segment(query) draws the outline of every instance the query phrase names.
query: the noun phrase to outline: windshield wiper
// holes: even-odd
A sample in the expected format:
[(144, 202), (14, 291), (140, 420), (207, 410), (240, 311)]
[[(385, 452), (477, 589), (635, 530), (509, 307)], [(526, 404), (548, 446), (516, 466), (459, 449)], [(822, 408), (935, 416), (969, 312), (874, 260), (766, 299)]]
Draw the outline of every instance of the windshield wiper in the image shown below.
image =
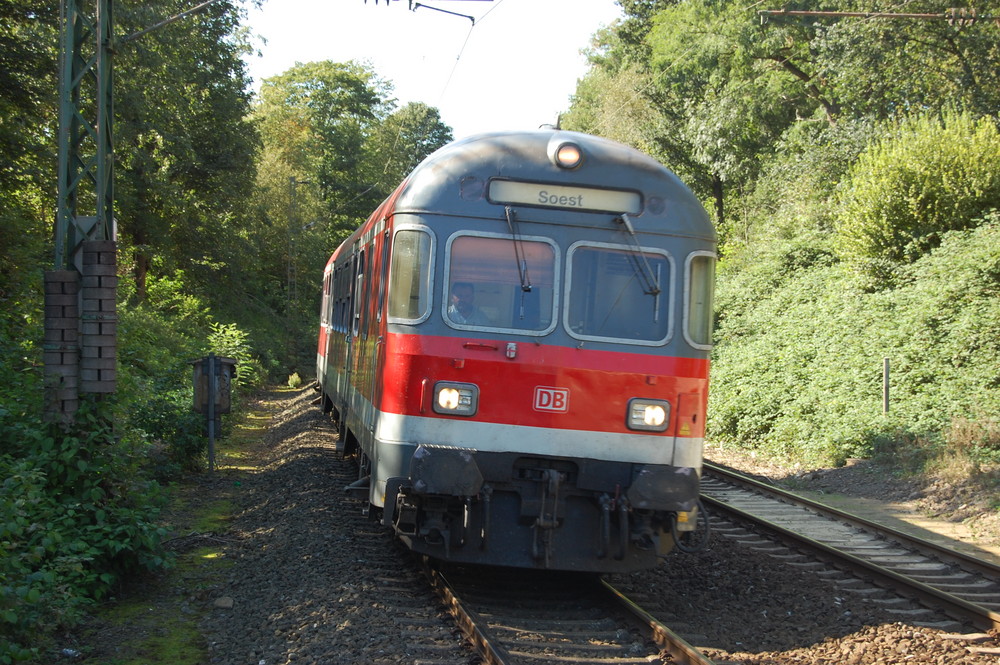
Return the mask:
[(532, 285), (528, 274), (527, 265), (522, 244), (523, 242), (517, 230), (517, 221), (515, 211), (509, 206), (505, 206), (506, 221), (514, 242), (515, 255), (522, 293), (532, 291)]
[(525, 298), (526, 294), (531, 292), (532, 286), (528, 272), (524, 249), (522, 240), (518, 231), (516, 213), (510, 206), (505, 206), (505, 213), (507, 224), (513, 239), (517, 267), (521, 289), (519, 308), (519, 317), (521, 320), (525, 319)]
[(625, 212), (613, 220), (622, 225), (626, 230), (633, 245), (632, 251), (629, 255), (636, 275), (642, 284), (643, 293), (655, 296), (661, 293), (661, 288), (658, 274), (654, 274), (645, 254), (642, 250), (630, 219)]

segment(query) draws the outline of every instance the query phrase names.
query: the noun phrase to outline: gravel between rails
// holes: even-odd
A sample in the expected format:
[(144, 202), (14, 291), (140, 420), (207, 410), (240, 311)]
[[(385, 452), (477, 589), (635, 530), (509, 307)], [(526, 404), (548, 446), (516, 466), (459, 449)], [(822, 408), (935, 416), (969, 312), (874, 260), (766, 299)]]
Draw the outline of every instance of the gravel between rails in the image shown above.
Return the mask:
[[(360, 514), (360, 506), (340, 490), (357, 472), (335, 452), (335, 431), (311, 401), (316, 393), (305, 389), (266, 398), (275, 416), (260, 448), (247, 454), (259, 458), (257, 470), (243, 479), (239, 511), (226, 538), (233, 541), (224, 554), (233, 564), (226, 581), (213, 592), (217, 600), (232, 599), (232, 609), (214, 608), (203, 623), (213, 665), (432, 663), (475, 664), (477, 660), (438, 603), (410, 582), (415, 574), (401, 547), (386, 531)], [(715, 536), (708, 551), (700, 554), (673, 554), (658, 569), (610, 579), (625, 592), (659, 599), (658, 605), (674, 616), (660, 616), (668, 624), (682, 620), (697, 637), (692, 641), (719, 662), (764, 665), (998, 665), (1000, 640), (996, 634), (975, 639), (955, 639), (943, 630), (914, 625), (863, 594), (853, 593), (744, 545)], [(400, 628), (419, 618), (432, 629), (412, 641)], [(386, 565), (397, 566), (398, 581), (386, 582)], [(402, 601), (395, 587), (413, 587), (413, 596)]]

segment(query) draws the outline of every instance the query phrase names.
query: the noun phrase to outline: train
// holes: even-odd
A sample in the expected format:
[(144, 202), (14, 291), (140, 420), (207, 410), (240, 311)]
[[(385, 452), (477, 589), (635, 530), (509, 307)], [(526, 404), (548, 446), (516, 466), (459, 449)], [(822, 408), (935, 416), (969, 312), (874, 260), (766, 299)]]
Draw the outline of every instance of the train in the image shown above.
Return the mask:
[(537, 130), (485, 133), (455, 141), (429, 154), (330, 257), (324, 269), (316, 371), (319, 402), (336, 423), (338, 449), (358, 461), (358, 479), (345, 489), (416, 554), (454, 563), (604, 573), (625, 572), (658, 566), (668, 552), (696, 541), (706, 523), (699, 496), (708, 392), (717, 236), (703, 205), (675, 174), (643, 152), (600, 136), (543, 127)]

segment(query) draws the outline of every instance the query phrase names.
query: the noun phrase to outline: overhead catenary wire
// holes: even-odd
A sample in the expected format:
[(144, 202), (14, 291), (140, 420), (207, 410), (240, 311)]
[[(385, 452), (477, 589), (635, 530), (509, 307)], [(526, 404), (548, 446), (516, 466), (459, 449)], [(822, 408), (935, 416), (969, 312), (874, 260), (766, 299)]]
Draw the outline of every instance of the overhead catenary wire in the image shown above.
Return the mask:
[[(505, 0), (498, 0), (477, 20), (473, 17), (414, 2), (410, 11), (415, 11), (419, 8), (434, 9), (444, 13), (471, 19), (471, 24), (461, 46), (458, 51), (452, 68), (438, 96), (437, 104), (439, 108), (442, 101), (449, 88), (455, 73), (477, 24), (481, 24), (496, 8), (503, 4)], [(390, 168), (394, 162), (395, 151), (399, 144), (403, 130), (403, 126), (401, 122), (397, 128), (390, 153), (385, 162), (382, 173), (383, 177), (388, 175)], [(380, 180), (345, 203), (345, 205), (354, 202), (377, 186), (391, 184)]]

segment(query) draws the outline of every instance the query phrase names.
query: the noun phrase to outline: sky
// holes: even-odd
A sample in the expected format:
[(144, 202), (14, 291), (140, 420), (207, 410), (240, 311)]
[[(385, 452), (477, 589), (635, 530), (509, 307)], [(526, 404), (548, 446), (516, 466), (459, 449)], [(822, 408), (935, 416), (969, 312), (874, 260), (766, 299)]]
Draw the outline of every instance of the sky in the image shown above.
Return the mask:
[[(265, 0), (262, 9), (249, 9), (249, 26), (261, 55), (247, 56), (247, 64), (256, 89), (262, 79), (283, 73), (297, 62), (353, 60), (369, 64), (379, 76), (392, 82), (398, 103), (422, 102), (439, 109), (443, 122), (452, 127), (456, 139), (480, 132), (532, 128), (557, 122), (558, 114), (568, 109), (577, 81), (587, 71), (586, 58), (579, 52), (589, 46), (592, 34), (621, 16), (621, 8), (612, 0), (423, 0), (424, 6), (411, 11), (408, 0), (325, 0)], [(430, 7), (474, 17), (476, 21), (435, 10)]]

